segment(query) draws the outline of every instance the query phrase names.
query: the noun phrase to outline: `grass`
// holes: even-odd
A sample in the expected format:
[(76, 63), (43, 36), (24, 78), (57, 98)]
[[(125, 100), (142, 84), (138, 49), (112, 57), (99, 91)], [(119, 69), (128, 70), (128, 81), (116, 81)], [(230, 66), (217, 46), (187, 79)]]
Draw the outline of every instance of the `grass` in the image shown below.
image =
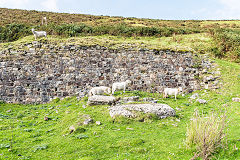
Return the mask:
[[(239, 96), (240, 85), (239, 81), (240, 65), (220, 60), (215, 60), (222, 72), (222, 81), (223, 85), (221, 89), (214, 91), (198, 91), (200, 98), (207, 100), (208, 104), (200, 104), (196, 102), (189, 102), (188, 98), (191, 94), (184, 97), (179, 96), (177, 102), (173, 98), (163, 99), (161, 95), (134, 91), (129, 91), (122, 95), (118, 92), (115, 96), (126, 96), (139, 95), (141, 98), (146, 97), (153, 97), (158, 99), (160, 103), (165, 103), (176, 109), (177, 115), (176, 117), (158, 120), (155, 119), (144, 122), (126, 119), (125, 118), (115, 121), (109, 116), (108, 110), (108, 106), (93, 106), (85, 108), (81, 106), (86, 105), (86, 101), (82, 100), (78, 100), (74, 97), (65, 99), (60, 101), (56, 100), (50, 103), (38, 105), (0, 104), (0, 159), (99, 159), (182, 159), (189, 159), (194, 156), (195, 148), (188, 149), (185, 144), (187, 126), (196, 108), (205, 115), (209, 114), (213, 111), (221, 111), (223, 104), (227, 109), (227, 119), (229, 123), (227, 135), (228, 139), (228, 147), (220, 150), (213, 156), (217, 159), (238, 159), (240, 155), (238, 148), (240, 147), (240, 121), (239, 102), (231, 102), (231, 98)], [(96, 121), (101, 121), (102, 125), (97, 125), (93, 123), (87, 126), (83, 125), (78, 126), (77, 124), (81, 123), (87, 114)], [(70, 134), (69, 126), (79, 127), (78, 131)], [(45, 116), (49, 117), (49, 121), (44, 121)]]
[[(65, 38), (58, 36), (48, 36), (46, 40), (45, 38), (40, 39), (49, 43), (53, 43), (57, 45), (66, 44), (73, 44), (87, 46), (91, 46), (98, 45), (107, 47), (111, 49), (129, 49), (129, 48), (137, 50), (141, 48), (153, 49), (166, 50), (170, 50), (184, 52), (189, 51), (197, 53), (203, 53), (209, 52), (214, 47), (214, 43), (212, 38), (208, 34), (204, 33), (200, 33), (196, 34), (182, 35), (177, 35), (174, 37), (163, 37), (159, 38), (153, 37), (124, 37), (104, 35), (102, 36), (87, 36), (81, 37)], [(7, 49), (9, 48), (18, 50), (27, 43), (34, 41), (34, 36), (27, 36), (25, 37), (13, 42), (1, 43), (0, 46), (1, 49)]]

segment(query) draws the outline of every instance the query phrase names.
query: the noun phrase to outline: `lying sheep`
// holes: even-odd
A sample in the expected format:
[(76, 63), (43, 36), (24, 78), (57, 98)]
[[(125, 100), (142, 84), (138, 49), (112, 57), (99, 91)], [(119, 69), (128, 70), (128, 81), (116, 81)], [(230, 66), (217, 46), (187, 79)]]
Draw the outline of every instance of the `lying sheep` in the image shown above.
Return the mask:
[(113, 95), (115, 91), (118, 90), (123, 90), (124, 94), (127, 86), (128, 88), (128, 85), (132, 82), (129, 80), (124, 81), (126, 82), (117, 82), (113, 83), (112, 88), (112, 93)]
[(99, 95), (103, 95), (105, 93), (110, 94), (111, 92), (111, 88), (103, 86), (99, 86), (101, 87), (93, 87), (89, 92), (89, 96)]
[(39, 37), (41, 37), (45, 36), (46, 38), (47, 34), (45, 31), (35, 31), (34, 27), (33, 29), (32, 27), (32, 33), (34, 34), (35, 40)]
[(176, 100), (176, 96), (180, 93), (178, 92), (182, 92), (182, 87), (178, 87), (180, 88), (164, 88), (164, 96), (163, 97), (165, 98), (169, 96), (167, 95), (174, 95), (175, 96), (175, 100)]

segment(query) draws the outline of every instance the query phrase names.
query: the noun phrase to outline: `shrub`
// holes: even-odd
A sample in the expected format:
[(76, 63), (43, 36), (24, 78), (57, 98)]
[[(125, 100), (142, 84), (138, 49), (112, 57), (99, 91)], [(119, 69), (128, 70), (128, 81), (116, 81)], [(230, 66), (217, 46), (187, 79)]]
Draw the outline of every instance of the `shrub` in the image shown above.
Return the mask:
[(14, 24), (9, 24), (3, 27), (0, 27), (0, 42), (8, 42), (18, 40), (20, 38), (31, 34), (31, 30), (30, 27), (23, 24), (19, 24), (13, 23)]
[(198, 111), (196, 110), (194, 114), (194, 116), (190, 123), (189, 127), (187, 129), (187, 134), (186, 143), (188, 147), (195, 147), (197, 151), (192, 159), (195, 159), (199, 157), (203, 158), (205, 160), (209, 158), (213, 154), (218, 151), (216, 150), (225, 146), (224, 145), (223, 141), (226, 137), (225, 131), (226, 127), (226, 117), (225, 112), (223, 115), (219, 116), (218, 115), (213, 113), (210, 116), (206, 117), (202, 116), (204, 115), (200, 115)]
[(213, 52), (216, 57), (225, 58), (223, 57), (228, 57), (237, 62), (239, 62), (240, 60), (240, 30), (234, 29), (228, 29), (219, 28), (215, 29), (211, 29), (210, 32), (211, 35), (214, 39), (218, 49), (214, 49)]

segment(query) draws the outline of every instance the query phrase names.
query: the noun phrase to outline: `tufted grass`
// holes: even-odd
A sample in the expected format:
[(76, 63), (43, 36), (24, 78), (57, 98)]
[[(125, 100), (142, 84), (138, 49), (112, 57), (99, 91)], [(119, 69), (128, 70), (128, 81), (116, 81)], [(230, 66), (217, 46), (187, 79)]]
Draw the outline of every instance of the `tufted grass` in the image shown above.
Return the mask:
[[(47, 104), (33, 105), (8, 104), (0, 103), (0, 159), (83, 159), (172, 159), (187, 160), (193, 157), (196, 150), (194, 147), (187, 148), (186, 143), (186, 135), (187, 129), (195, 109), (197, 109), (205, 115), (220, 111), (225, 107), (227, 111), (227, 119), (229, 122), (227, 133), (227, 148), (218, 150), (213, 156), (217, 159), (238, 159), (240, 156), (239, 147), (240, 149), (240, 120), (239, 103), (231, 101), (232, 97), (239, 97), (240, 84), (239, 81), (240, 65), (220, 60), (216, 60), (222, 74), (222, 88), (216, 91), (196, 91), (200, 94), (200, 98), (207, 100), (208, 104), (200, 104), (197, 102), (189, 102), (188, 98), (191, 94), (184, 96), (186, 97), (178, 96), (177, 102), (172, 98), (162, 99), (162, 95), (143, 92), (129, 91), (124, 94), (117, 92), (115, 96), (130, 96), (137, 95), (141, 97), (153, 97), (158, 99), (160, 103), (168, 104), (176, 110), (177, 116), (160, 120), (154, 119), (143, 122), (123, 118), (115, 121), (108, 115), (108, 106), (94, 106), (83, 108), (86, 103), (85, 99), (79, 101), (74, 97), (61, 100), (55, 100)], [(87, 126), (78, 125), (84, 118), (86, 114), (91, 116), (96, 121), (101, 121), (102, 125), (91, 124)], [(70, 134), (69, 127), (73, 125), (76, 127), (76, 131)], [(44, 121), (45, 116), (49, 117), (49, 121)]]

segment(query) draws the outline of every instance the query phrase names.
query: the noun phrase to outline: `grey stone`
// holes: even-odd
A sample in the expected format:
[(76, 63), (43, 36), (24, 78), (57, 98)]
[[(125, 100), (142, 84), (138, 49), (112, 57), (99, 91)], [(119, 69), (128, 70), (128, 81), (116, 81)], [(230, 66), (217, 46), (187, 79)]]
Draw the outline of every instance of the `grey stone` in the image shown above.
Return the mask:
[(110, 105), (115, 103), (118, 99), (112, 96), (111, 96), (95, 95), (90, 97), (89, 96), (87, 104), (90, 105), (103, 105), (107, 104)]
[(188, 98), (193, 99), (195, 99), (199, 98), (199, 94), (198, 93), (194, 93), (191, 97)]
[(138, 111), (139, 112), (154, 114), (160, 118), (165, 118), (171, 116), (175, 116), (176, 114), (175, 110), (173, 109), (169, 106), (165, 104), (128, 104), (124, 105), (118, 105), (114, 106), (109, 109), (109, 113), (111, 117), (120, 116), (122, 116), (130, 118), (135, 118), (136, 116), (134, 112)]
[(29, 52), (31, 53), (35, 53), (35, 48), (29, 48)]
[(206, 104), (208, 102), (206, 100), (202, 99), (197, 99), (197, 103), (198, 102), (201, 104)]
[(232, 101), (236, 102), (240, 102), (240, 98), (234, 97), (236, 98), (232, 98)]
[(83, 123), (83, 125), (87, 125), (93, 122), (93, 119), (91, 118), (87, 118), (89, 119), (85, 119)]
[(100, 121), (96, 121), (97, 126), (98, 125), (101, 125), (101, 122)]
[(149, 102), (154, 100), (154, 98), (150, 97), (147, 97), (143, 98), (144, 103), (145, 102)]
[[(146, 49), (142, 49), (137, 51), (132, 49), (123, 49), (124, 45), (120, 46), (118, 50), (110, 50), (104, 47), (98, 46), (82, 46), (71, 44), (57, 44), (38, 41), (21, 45), (23, 49), (16, 49), (17, 54), (9, 54), (9, 50), (0, 51), (1, 56), (0, 63), (0, 75), (2, 80), (0, 83), (0, 100), (13, 103), (46, 103), (54, 97), (64, 98), (68, 96), (77, 96), (79, 99), (87, 95), (90, 88), (101, 85), (110, 87), (113, 82), (125, 81), (127, 78), (133, 82), (131, 86), (127, 90), (135, 90), (151, 92), (161, 92), (164, 87), (174, 88), (178, 86), (184, 87), (186, 91), (194, 91), (201, 88), (199, 80), (195, 78), (198, 72), (202, 74), (198, 68), (193, 68), (194, 60), (194, 54), (189, 52), (185, 54), (179, 52), (167, 51), (159, 51)], [(202, 60), (201, 66), (204, 68), (212, 68), (207, 57)], [(156, 100), (146, 100), (155, 104)], [(29, 48), (24, 50), (27, 45)]]
[(130, 97), (124, 97), (123, 100), (124, 103), (133, 102), (135, 102), (139, 100), (139, 96), (134, 96)]

